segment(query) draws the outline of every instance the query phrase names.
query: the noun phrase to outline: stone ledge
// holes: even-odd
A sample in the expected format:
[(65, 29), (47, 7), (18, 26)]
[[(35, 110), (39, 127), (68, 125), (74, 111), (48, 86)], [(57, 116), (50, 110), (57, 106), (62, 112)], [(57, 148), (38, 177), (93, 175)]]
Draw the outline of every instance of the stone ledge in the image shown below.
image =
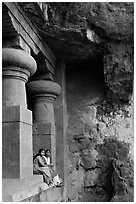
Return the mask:
[(3, 179), (2, 188), (3, 188), (2, 195), (2, 202), (18, 202), (29, 199), (30, 198), (36, 196), (36, 195), (53, 188), (53, 187), (54, 186), (50, 187), (45, 183), (43, 183), (43, 179), (41, 175), (35, 175), (29, 178), (21, 179)]

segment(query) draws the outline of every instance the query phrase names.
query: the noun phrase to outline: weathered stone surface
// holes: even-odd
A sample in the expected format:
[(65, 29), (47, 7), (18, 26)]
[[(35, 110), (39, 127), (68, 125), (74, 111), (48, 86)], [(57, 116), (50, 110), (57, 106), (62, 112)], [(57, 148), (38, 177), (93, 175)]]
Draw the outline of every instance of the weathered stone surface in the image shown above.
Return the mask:
[(97, 166), (98, 157), (98, 153), (97, 150), (96, 150), (93, 148), (92, 148), (88, 150), (83, 150), (82, 156), (83, 160), (83, 165), (85, 169), (89, 169), (93, 168)]
[[(47, 194), (46, 197), (46, 201), (49, 202), (57, 202), (61, 201), (61, 188), (57, 188), (55, 187), (50, 189), (45, 193)], [(42, 201), (42, 199), (39, 200)]]
[(57, 188), (53, 186), (54, 187), (50, 187), (45, 183), (43, 183), (43, 179), (41, 175), (36, 175), (34, 176), (28, 177), (25, 179), (20, 179), (22, 180), (16, 179), (3, 179), (3, 185), (4, 189), (2, 193), (2, 201), (5, 202), (52, 202), (60, 202), (62, 198), (61, 192), (61, 188)]
[(98, 130), (101, 132), (103, 132), (106, 127), (106, 124), (102, 122), (99, 122), (98, 125)]
[[(132, 92), (133, 82), (133, 52), (134, 48), (133, 44), (134, 34), (134, 6), (133, 2), (63, 2), (57, 2), (51, 3), (42, 3), (41, 6), (43, 12), (43, 16), (42, 21), (40, 16), (36, 18), (31, 13), (37, 14), (37, 12), (31, 4), (26, 4), (22, 5), (27, 14), (35, 23), (44, 39), (45, 39), (52, 48), (57, 56), (62, 57), (70, 64), (73, 62), (82, 62), (91, 61), (98, 57), (104, 56), (104, 70), (105, 80), (107, 88), (106, 90), (107, 96), (118, 103), (118, 99), (127, 103)], [(32, 13), (28, 12), (31, 8)]]
[(33, 172), (33, 166), (32, 153), (33, 155), (32, 146), (32, 115), (31, 111), (28, 110), (23, 107), (19, 106), (8, 106), (3, 108), (3, 118), (4, 118), (2, 126), (3, 130), (2, 144), (3, 160), (3, 166), (2, 164), (3, 170), (3, 178), (24, 178), (28, 176), (31, 176)]
[[(80, 58), (85, 59), (90, 56), (92, 57), (96, 54), (103, 52), (103, 46), (103, 42), (124, 40), (127, 42), (133, 40), (133, 28), (134, 12), (133, 3), (113, 2), (65, 2), (59, 2), (55, 3), (43, 3), (42, 9), (44, 16), (44, 20), (40, 17), (34, 18), (30, 12), (29, 14), (29, 9), (33, 10), (33, 13), (38, 13), (31, 4), (23, 5), (25, 10), (29, 16), (37, 21), (37, 26), (41, 32), (44, 38), (48, 40), (49, 45), (55, 50), (56, 54), (61, 54), (64, 58), (68, 60)], [(53, 46), (55, 42), (55, 47)], [(102, 45), (97, 45), (101, 43)]]
[(118, 160), (113, 159), (112, 161), (113, 171), (111, 179), (112, 179), (113, 191), (113, 198), (110, 200), (113, 202), (118, 201), (123, 202), (133, 202), (134, 198), (133, 191), (133, 187), (132, 189), (129, 181), (131, 176), (132, 175), (128, 175), (128, 169), (130, 173), (130, 167), (128, 167), (128, 165), (126, 169), (126, 164), (123, 162), (121, 162)]
[(84, 186), (85, 188), (90, 187), (96, 185), (98, 178), (99, 173), (100, 175), (100, 169), (96, 168), (96, 169), (88, 171), (86, 171), (85, 175)]
[(72, 201), (76, 200), (78, 196), (79, 190), (80, 192), (83, 186), (84, 176), (84, 171), (81, 169), (77, 171), (75, 170), (73, 170), (72, 173), (70, 173), (68, 181), (68, 198)]
[(133, 43), (132, 45), (124, 43), (120, 43), (116, 44), (117, 43), (111, 43), (113, 44), (108, 44), (108, 48), (109, 50), (108, 54), (105, 55), (104, 60), (104, 69), (105, 81), (109, 90), (107, 90), (107, 97), (116, 103), (121, 100), (121, 102), (128, 102), (132, 93), (133, 87), (133, 68), (134, 64), (133, 47)]
[(99, 187), (93, 187), (89, 189), (86, 189), (80, 193), (79, 192), (78, 200), (76, 201), (81, 202), (87, 202), (85, 201), (92, 202), (109, 202), (110, 199), (108, 194), (107, 194), (103, 188)]
[[(87, 187), (86, 191), (79, 188), (75, 193), (75, 199), (79, 201), (94, 201), (98, 202), (101, 201), (105, 202), (117, 198), (113, 196), (113, 192), (114, 188), (112, 184), (112, 178), (113, 170), (111, 164), (111, 158), (115, 158), (121, 161), (125, 161), (125, 165), (122, 172), (123, 177), (127, 180), (127, 188), (132, 190), (127, 192), (128, 201), (132, 200), (131, 197), (133, 190), (133, 165), (131, 165), (131, 160), (133, 160), (133, 103), (134, 102), (130, 101), (130, 105), (126, 104), (125, 107), (123, 103), (116, 104), (99, 96), (99, 100), (93, 100), (97, 96), (94, 94), (99, 93), (99, 87), (96, 85), (103, 86), (99, 83), (99, 79), (95, 78), (96, 81), (94, 81), (93, 72), (91, 73), (89, 78), (85, 75), (86, 71), (84, 69), (84, 75), (78, 66), (78, 72), (75, 71), (76, 67), (71, 71), (67, 71), (67, 88), (68, 112), (69, 116), (68, 125), (68, 134), (67, 138), (70, 152), (69, 156), (70, 162), (68, 163), (69, 169), (69, 176), (74, 172), (80, 169), (84, 169), (83, 175), (84, 179), (84, 187)], [(87, 85), (87, 79), (94, 82), (89, 86), (94, 88), (89, 89)], [(92, 114), (94, 116), (95, 126), (92, 122)], [(69, 187), (70, 189), (74, 188), (70, 182)], [(69, 191), (69, 197), (72, 196), (72, 191)], [(76, 162), (79, 164), (77, 170), (75, 164)], [(84, 88), (84, 93), (82, 97), (82, 88)], [(84, 80), (86, 80), (86, 84), (81, 83)], [(118, 200), (122, 199), (121, 198), (121, 193), (119, 198), (117, 195)], [(94, 112), (92, 106), (95, 107), (95, 115)], [(82, 76), (82, 80), (80, 80), (80, 73)], [(76, 91), (80, 89), (80, 93)], [(78, 156), (75, 158), (76, 153)], [(93, 92), (95, 87), (95, 93)], [(75, 178), (76, 181), (76, 175)]]
[(3, 188), (2, 195), (2, 201), (5, 202), (18, 202), (30, 197), (38, 193), (39, 184), (41, 184), (39, 185), (45, 189), (49, 189), (48, 188), (47, 184), (43, 183), (43, 179), (41, 175), (33, 175), (23, 179), (2, 179), (2, 184)]

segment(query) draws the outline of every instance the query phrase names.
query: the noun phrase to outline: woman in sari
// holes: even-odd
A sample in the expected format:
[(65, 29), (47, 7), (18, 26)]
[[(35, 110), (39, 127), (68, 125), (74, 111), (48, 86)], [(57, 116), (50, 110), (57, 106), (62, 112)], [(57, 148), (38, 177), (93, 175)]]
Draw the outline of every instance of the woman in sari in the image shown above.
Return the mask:
[(44, 149), (40, 149), (39, 152), (34, 158), (33, 170), (34, 174), (41, 174), (43, 175), (43, 179), (45, 183), (46, 182), (49, 186), (52, 182), (52, 175), (50, 167), (48, 165), (45, 160), (45, 151)]
[(45, 157), (44, 155), (45, 161), (45, 162), (48, 166), (50, 169), (51, 175), (52, 173), (53, 184), (58, 187), (61, 187), (62, 185), (62, 180), (59, 176), (58, 173), (54, 170), (54, 166), (51, 162), (50, 157), (51, 153), (49, 149), (48, 148), (45, 152)]

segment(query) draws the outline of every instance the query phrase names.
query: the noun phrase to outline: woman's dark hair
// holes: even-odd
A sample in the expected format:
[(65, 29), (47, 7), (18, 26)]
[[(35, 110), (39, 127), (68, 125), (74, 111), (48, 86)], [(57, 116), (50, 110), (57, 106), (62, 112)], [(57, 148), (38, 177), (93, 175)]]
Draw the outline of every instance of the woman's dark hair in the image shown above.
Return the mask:
[(41, 152), (46, 150), (42, 148), (38, 150), (40, 151), (39, 152), (38, 151), (39, 155), (41, 155)]
[(35, 159), (35, 158), (40, 155), (41, 157), (41, 152), (46, 150), (42, 148), (40, 149), (39, 150), (37, 154), (33, 156), (33, 163)]

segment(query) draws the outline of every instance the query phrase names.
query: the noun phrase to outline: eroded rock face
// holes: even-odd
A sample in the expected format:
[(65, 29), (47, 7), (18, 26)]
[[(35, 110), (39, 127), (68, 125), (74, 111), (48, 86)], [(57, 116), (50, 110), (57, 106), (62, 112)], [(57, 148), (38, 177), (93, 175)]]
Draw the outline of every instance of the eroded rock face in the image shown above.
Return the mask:
[[(95, 63), (90, 72), (86, 64), (86, 70), (82, 71), (82, 66), (75, 67), (75, 69), (67, 71), (67, 89), (68, 113), (69, 117), (68, 124), (68, 136), (67, 136), (69, 148), (69, 158), (71, 162), (71, 169), (69, 172), (69, 178), (73, 175), (73, 179), (80, 176), (80, 181), (78, 185), (71, 182), (69, 182), (69, 189), (76, 189), (76, 193), (72, 194), (68, 194), (70, 200), (73, 201), (103, 202), (112, 201), (133, 201), (133, 143), (133, 100), (129, 100), (129, 104), (120, 103), (118, 104), (111, 100), (110, 103), (107, 99), (104, 99), (104, 85), (101, 78), (100, 81), (100, 75), (95, 73), (97, 69)], [(76, 171), (76, 177), (74, 176)]]
[(104, 57), (104, 68), (105, 82), (107, 86), (108, 91), (107, 92), (107, 98), (115, 103), (128, 103), (132, 94), (133, 88), (133, 68), (134, 64), (133, 60), (133, 45), (131, 45), (124, 43), (120, 43), (116, 44), (110, 43), (112, 44), (108, 44), (109, 53), (107, 53)]
[(104, 71), (105, 81), (107, 89), (107, 96), (110, 100), (114, 100), (117, 104), (121, 102), (128, 103), (133, 87), (133, 59), (134, 19), (134, 3), (120, 2), (47, 2), (45, 3), (39, 3), (42, 11), (43, 15), (39, 15), (38, 11), (32, 3), (19, 3), (23, 7), (26, 13), (33, 22), (46, 42), (50, 46), (57, 57), (63, 57), (66, 62), (70, 64), (74, 62), (83, 62), (90, 61), (103, 56)]
[(70, 61), (74, 59), (84, 59), (93, 58), (97, 54), (102, 53), (106, 51), (106, 44), (110, 41), (117, 42), (123, 41), (127, 43), (133, 42), (133, 28), (134, 12), (133, 3), (119, 2), (69, 2), (48, 2), (44, 3), (40, 3), (41, 10), (44, 12), (42, 17), (38, 14), (38, 10), (34, 7), (32, 3), (20, 3), (24, 8), (26, 12), (31, 18), (41, 33), (42, 36), (53, 49), (57, 55), (62, 55), (66, 61)]

